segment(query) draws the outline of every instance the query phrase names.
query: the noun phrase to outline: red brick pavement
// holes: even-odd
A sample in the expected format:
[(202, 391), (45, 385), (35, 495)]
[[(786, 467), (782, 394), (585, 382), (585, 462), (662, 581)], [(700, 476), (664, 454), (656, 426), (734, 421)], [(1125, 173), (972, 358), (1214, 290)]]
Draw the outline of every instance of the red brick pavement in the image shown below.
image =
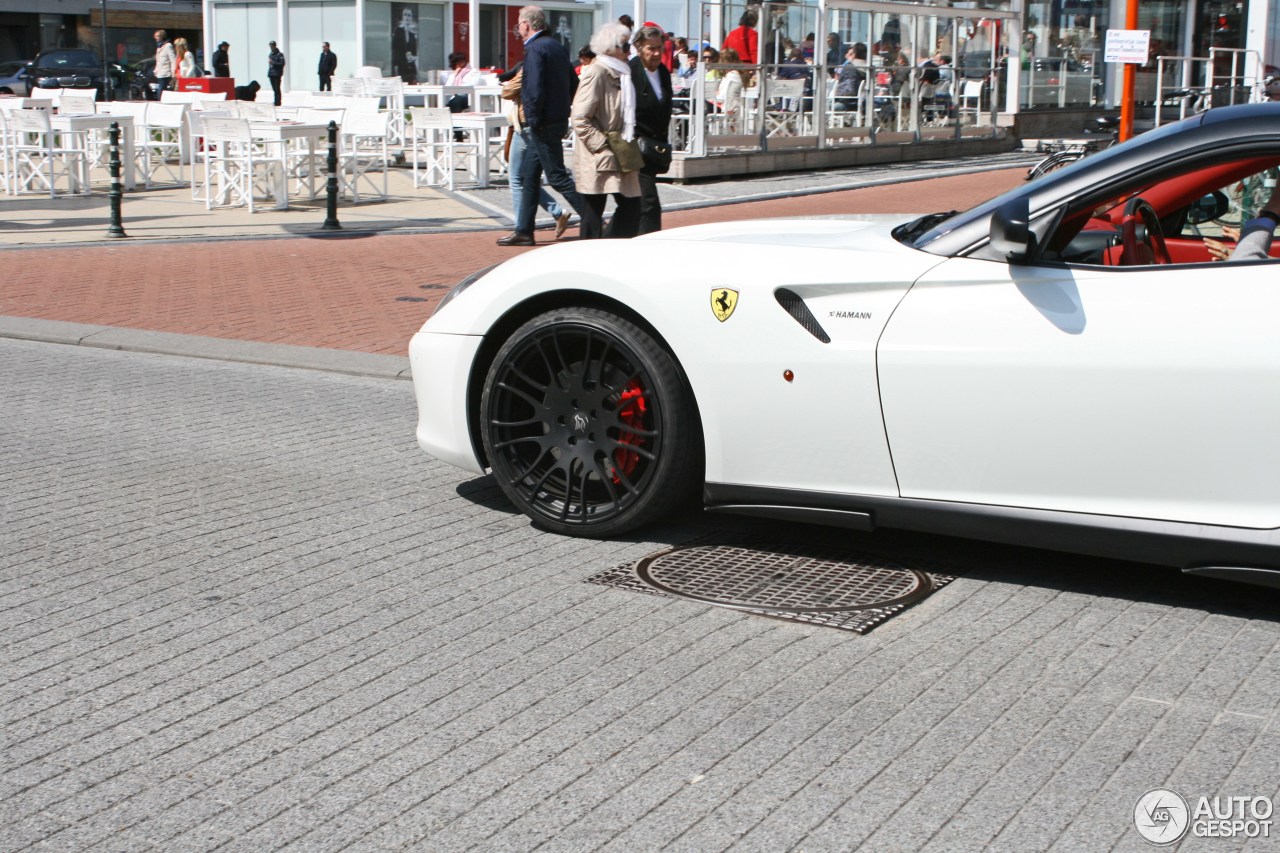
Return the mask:
[[(445, 290), (470, 272), (521, 251), (496, 247), (494, 231), (483, 232), (118, 245), (81, 248), (14, 249), (0, 253), (0, 315), (47, 319), (243, 340), (402, 355), (409, 339), (433, 309)], [(666, 227), (776, 216), (910, 212), (969, 207), (1022, 182), (1023, 168), (895, 185), (677, 212), (664, 216)]]

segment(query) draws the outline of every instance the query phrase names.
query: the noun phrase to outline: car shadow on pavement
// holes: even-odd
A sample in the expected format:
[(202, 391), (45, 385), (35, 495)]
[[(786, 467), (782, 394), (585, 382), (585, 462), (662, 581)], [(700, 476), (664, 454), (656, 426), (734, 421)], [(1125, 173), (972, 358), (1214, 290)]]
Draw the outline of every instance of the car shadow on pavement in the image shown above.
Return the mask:
[[(839, 549), (880, 557), (908, 566), (915, 560), (930, 566), (943, 566), (949, 574), (985, 583), (1038, 588), (1200, 611), (1219, 615), (1280, 622), (1280, 590), (1185, 574), (1176, 568), (884, 528), (870, 533), (764, 519), (717, 515), (693, 506), (671, 519), (614, 539), (621, 542), (655, 543), (654, 552), (675, 546), (765, 543)], [(490, 474), (458, 484), (457, 495), (504, 516), (503, 526), (524, 525), (541, 535), (554, 536), (529, 521), (509, 502)], [(612, 567), (603, 565), (584, 571), (584, 577)]]

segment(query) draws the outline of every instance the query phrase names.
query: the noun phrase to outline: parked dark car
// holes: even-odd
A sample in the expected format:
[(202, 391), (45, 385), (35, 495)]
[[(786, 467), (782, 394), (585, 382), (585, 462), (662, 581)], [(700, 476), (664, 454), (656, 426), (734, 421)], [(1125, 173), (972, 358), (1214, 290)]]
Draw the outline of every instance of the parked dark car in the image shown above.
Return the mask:
[[(28, 76), (33, 89), (56, 88), (97, 89), (104, 99), (107, 94), (104, 79), (104, 69), (102, 61), (90, 50), (65, 48), (42, 51), (28, 66)], [(121, 92), (127, 91), (126, 84), (127, 75), (125, 69), (111, 62), (108, 66), (113, 90)]]

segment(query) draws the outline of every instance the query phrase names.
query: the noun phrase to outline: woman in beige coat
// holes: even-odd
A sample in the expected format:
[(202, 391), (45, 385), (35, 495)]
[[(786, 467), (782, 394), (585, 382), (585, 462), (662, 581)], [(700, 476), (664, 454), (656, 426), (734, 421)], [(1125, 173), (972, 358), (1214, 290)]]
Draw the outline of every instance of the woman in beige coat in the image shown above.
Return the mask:
[[(608, 144), (607, 133), (618, 132), (624, 140), (634, 140), (636, 96), (627, 59), (630, 30), (618, 23), (606, 23), (593, 35), (590, 45), (598, 58), (583, 69), (573, 105), (571, 119), (577, 143), (574, 152), (574, 174), (576, 186), (585, 203), (580, 229), (581, 238), (630, 237), (638, 233), (641, 191), (638, 172), (621, 172), (617, 158)], [(612, 193), (617, 206), (607, 234), (602, 225), (606, 199)]]

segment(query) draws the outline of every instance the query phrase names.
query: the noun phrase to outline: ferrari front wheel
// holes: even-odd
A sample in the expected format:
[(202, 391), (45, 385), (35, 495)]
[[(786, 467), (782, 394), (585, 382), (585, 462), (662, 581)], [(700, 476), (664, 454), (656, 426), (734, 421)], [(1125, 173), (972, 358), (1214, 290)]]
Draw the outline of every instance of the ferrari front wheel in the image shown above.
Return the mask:
[(699, 481), (700, 435), (691, 395), (673, 358), (644, 330), (622, 317), (597, 309), (573, 308), (546, 312), (521, 325), (500, 348), (488, 372), (481, 398), (481, 438), (495, 478), (506, 495), (539, 525), (562, 534), (593, 537), (613, 536), (651, 522), (692, 495)]

